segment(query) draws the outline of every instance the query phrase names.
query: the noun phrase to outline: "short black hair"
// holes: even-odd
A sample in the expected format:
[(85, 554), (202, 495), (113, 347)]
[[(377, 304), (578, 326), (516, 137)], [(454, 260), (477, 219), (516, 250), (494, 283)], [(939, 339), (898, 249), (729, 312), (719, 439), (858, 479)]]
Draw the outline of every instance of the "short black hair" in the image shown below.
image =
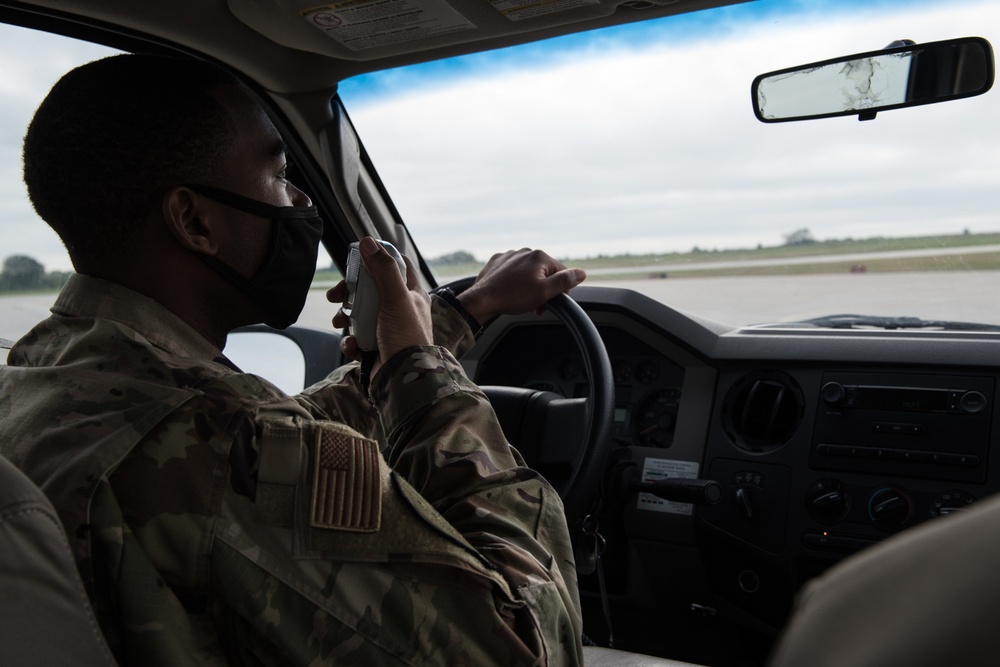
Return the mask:
[(235, 134), (234, 122), (210, 92), (239, 82), (223, 69), (198, 60), (151, 55), (121, 54), (88, 63), (68, 72), (58, 81), (40, 105), (27, 130), (23, 146), (24, 179), (30, 199), (38, 215), (58, 233), (78, 271), (92, 269), (127, 253), (142, 219), (158, 204), (167, 187), (188, 182), (210, 182)]

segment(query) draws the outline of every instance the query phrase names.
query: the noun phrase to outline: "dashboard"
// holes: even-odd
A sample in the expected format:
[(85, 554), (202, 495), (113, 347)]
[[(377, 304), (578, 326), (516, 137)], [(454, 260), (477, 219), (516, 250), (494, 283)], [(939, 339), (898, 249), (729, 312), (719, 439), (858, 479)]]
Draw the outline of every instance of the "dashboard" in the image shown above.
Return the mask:
[[(623, 648), (708, 664), (761, 664), (789, 614), (797, 591), (810, 579), (852, 553), (925, 521), (941, 521), (1000, 489), (1000, 459), (990, 456), (990, 443), (1000, 440), (996, 417), (998, 334), (932, 331), (834, 330), (792, 326), (732, 328), (687, 315), (629, 290), (580, 286), (572, 294), (596, 324), (612, 362), (615, 390), (614, 444), (601, 489), (595, 489), (591, 515), (605, 543), (600, 572), (581, 573), (586, 632), (603, 641), (612, 633)], [(477, 383), (527, 387), (571, 397), (586, 396), (588, 385), (574, 341), (557, 320), (530, 317), (502, 319), (491, 327), (463, 362)], [(716, 504), (677, 503), (643, 493), (622, 493), (621, 476), (629, 468), (646, 482), (675, 476), (716, 481), (723, 490)]]

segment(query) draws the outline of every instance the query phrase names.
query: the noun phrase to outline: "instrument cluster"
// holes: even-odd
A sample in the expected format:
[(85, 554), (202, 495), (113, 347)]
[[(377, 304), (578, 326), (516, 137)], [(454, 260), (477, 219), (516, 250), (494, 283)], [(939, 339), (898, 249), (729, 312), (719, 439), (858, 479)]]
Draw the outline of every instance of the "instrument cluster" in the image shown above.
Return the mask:
[[(624, 445), (669, 448), (673, 442), (674, 430), (682, 401), (681, 389), (684, 371), (681, 367), (646, 343), (617, 327), (600, 326), (599, 331), (605, 343), (611, 363), (615, 388), (615, 404), (613, 436)], [(551, 392), (570, 398), (586, 396), (589, 390), (589, 383), (581, 356), (568, 332), (559, 324), (533, 324), (514, 327), (508, 331), (484, 359), (476, 375), (477, 384), (515, 386)]]

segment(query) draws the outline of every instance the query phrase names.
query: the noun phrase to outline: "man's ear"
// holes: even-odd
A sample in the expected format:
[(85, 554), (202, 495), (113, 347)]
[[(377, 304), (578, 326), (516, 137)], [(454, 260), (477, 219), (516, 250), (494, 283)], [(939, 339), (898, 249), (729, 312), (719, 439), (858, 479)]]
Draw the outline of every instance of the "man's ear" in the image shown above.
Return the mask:
[(176, 186), (169, 189), (164, 195), (162, 201), (162, 213), (165, 224), (177, 242), (187, 249), (213, 256), (217, 254), (219, 247), (219, 240), (214, 233), (215, 218), (211, 207), (205, 205), (205, 198), (183, 186)]

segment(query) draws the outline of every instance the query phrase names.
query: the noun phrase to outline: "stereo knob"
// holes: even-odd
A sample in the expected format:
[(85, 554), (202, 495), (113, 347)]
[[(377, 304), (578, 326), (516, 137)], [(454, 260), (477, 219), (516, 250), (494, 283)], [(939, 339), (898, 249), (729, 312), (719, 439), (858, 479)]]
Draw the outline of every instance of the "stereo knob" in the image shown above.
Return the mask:
[(877, 528), (887, 531), (898, 530), (909, 520), (912, 512), (912, 504), (907, 494), (902, 489), (895, 487), (885, 487), (875, 491), (870, 498), (868, 507), (870, 517)]
[(823, 402), (830, 406), (838, 406), (843, 402), (846, 396), (846, 390), (842, 384), (835, 382), (828, 382), (821, 388), (821, 398)]
[(980, 391), (968, 391), (963, 394), (959, 401), (959, 406), (962, 411), (968, 414), (976, 414), (983, 411), (986, 407), (986, 398)]

